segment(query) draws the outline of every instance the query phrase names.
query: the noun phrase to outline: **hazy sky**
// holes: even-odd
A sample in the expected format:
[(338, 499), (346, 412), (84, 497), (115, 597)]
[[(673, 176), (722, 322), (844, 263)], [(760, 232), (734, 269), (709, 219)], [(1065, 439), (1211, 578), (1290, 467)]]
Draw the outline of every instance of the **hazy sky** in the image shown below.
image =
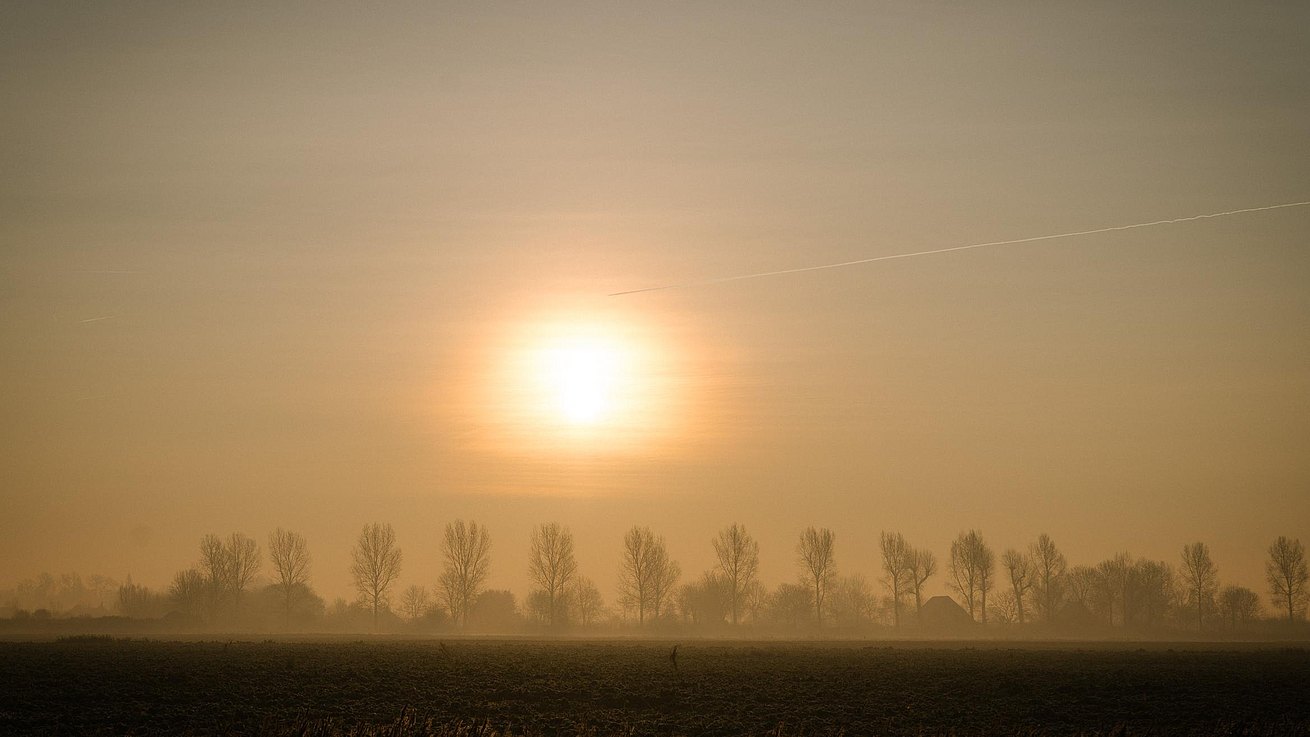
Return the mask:
[[(876, 576), (878, 531), (897, 530), (943, 557), (957, 531), (977, 526), (998, 551), (1050, 532), (1074, 562), (1094, 562), (1121, 550), (1174, 562), (1186, 541), (1210, 542), (1222, 578), (1264, 590), (1261, 557), (1272, 537), (1310, 535), (1310, 207), (710, 286), (607, 298), (615, 290), (1310, 199), (1310, 6), (1295, 3), (725, 4), (200, 5), (32, 2), (0, 4), (0, 571), (0, 586), (45, 570), (99, 572), (160, 586), (194, 559), (201, 534), (290, 527), (309, 537), (317, 589), (330, 598), (349, 593), (348, 550), (365, 522), (392, 522), (407, 559), (401, 585), (436, 581), (441, 526), (458, 517), (486, 522), (493, 534), (493, 585), (527, 593), (526, 540), (532, 524), (555, 519), (574, 529), (581, 568), (612, 599), (621, 535), (634, 522), (652, 526), (690, 575), (710, 567), (713, 532), (737, 520), (760, 538), (766, 583), (792, 579), (796, 534), (810, 523), (835, 529), (839, 570)], [(562, 380), (566, 391), (607, 391), (583, 422), (551, 403)], [(603, 368), (568, 368), (597, 352)]]

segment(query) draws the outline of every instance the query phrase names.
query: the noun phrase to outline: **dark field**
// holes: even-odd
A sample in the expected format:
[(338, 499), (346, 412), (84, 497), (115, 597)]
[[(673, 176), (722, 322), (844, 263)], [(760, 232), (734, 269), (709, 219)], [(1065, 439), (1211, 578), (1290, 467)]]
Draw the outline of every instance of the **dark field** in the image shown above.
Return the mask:
[(1310, 734), (1310, 652), (1304, 649), (1207, 649), (1163, 646), (968, 647), (958, 644), (930, 647), (826, 643), (685, 643), (675, 665), (668, 656), (673, 643), (547, 641), (183, 642), (84, 640), (38, 643), (0, 643), (0, 733), (276, 733), (281, 734), (394, 733), (375, 726), (410, 727), (405, 733), (493, 734), (499, 732), (629, 734)]

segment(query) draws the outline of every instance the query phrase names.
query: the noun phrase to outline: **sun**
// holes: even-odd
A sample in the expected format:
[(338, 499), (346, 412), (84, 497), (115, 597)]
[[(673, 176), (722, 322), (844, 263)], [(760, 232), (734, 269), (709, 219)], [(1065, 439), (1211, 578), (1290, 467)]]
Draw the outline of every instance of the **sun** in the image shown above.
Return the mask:
[(538, 363), (546, 402), (552, 406), (560, 419), (571, 425), (593, 425), (613, 416), (618, 398), (617, 392), (625, 378), (625, 355), (620, 345), (595, 338), (576, 338), (543, 347)]
[(686, 371), (675, 343), (663, 327), (639, 315), (591, 310), (572, 310), (547, 313), (506, 323), (504, 331), (486, 343), (486, 362), (462, 399), (477, 422), (467, 437), (481, 447), (498, 453), (522, 457), (577, 458), (584, 456), (648, 456), (666, 448), (686, 414), (683, 381)]

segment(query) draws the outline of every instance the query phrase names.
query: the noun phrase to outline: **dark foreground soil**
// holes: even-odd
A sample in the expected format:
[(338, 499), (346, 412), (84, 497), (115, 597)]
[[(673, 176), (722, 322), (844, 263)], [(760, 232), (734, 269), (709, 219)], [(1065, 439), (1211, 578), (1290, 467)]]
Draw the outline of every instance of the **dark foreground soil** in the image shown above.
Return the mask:
[(400, 642), (181, 642), (81, 640), (39, 643), (0, 643), (0, 734), (50, 733), (173, 734), (601, 734), (887, 734), (894, 735), (977, 734), (1310, 735), (1310, 650), (1287, 648), (1233, 650), (1052, 648), (918, 648), (820, 644), (684, 644), (670, 660), (671, 643), (510, 641)]

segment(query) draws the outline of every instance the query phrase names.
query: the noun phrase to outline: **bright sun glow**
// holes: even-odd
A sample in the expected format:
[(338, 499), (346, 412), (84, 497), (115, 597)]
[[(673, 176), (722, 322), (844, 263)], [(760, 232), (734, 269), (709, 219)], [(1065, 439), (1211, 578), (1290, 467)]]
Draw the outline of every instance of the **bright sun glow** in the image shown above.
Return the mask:
[(546, 347), (541, 354), (541, 368), (546, 389), (560, 417), (572, 424), (593, 424), (604, 420), (613, 412), (616, 398), (615, 393), (623, 378), (623, 357), (618, 346), (594, 340), (576, 340)]
[(650, 453), (669, 436), (683, 407), (677, 387), (675, 361), (669, 342), (645, 322), (628, 316), (568, 313), (521, 323), (506, 332), (504, 340), (491, 348), (496, 357), (486, 375), (479, 405), (487, 423), (487, 441), (501, 451), (517, 454), (550, 456), (562, 452), (600, 454)]

